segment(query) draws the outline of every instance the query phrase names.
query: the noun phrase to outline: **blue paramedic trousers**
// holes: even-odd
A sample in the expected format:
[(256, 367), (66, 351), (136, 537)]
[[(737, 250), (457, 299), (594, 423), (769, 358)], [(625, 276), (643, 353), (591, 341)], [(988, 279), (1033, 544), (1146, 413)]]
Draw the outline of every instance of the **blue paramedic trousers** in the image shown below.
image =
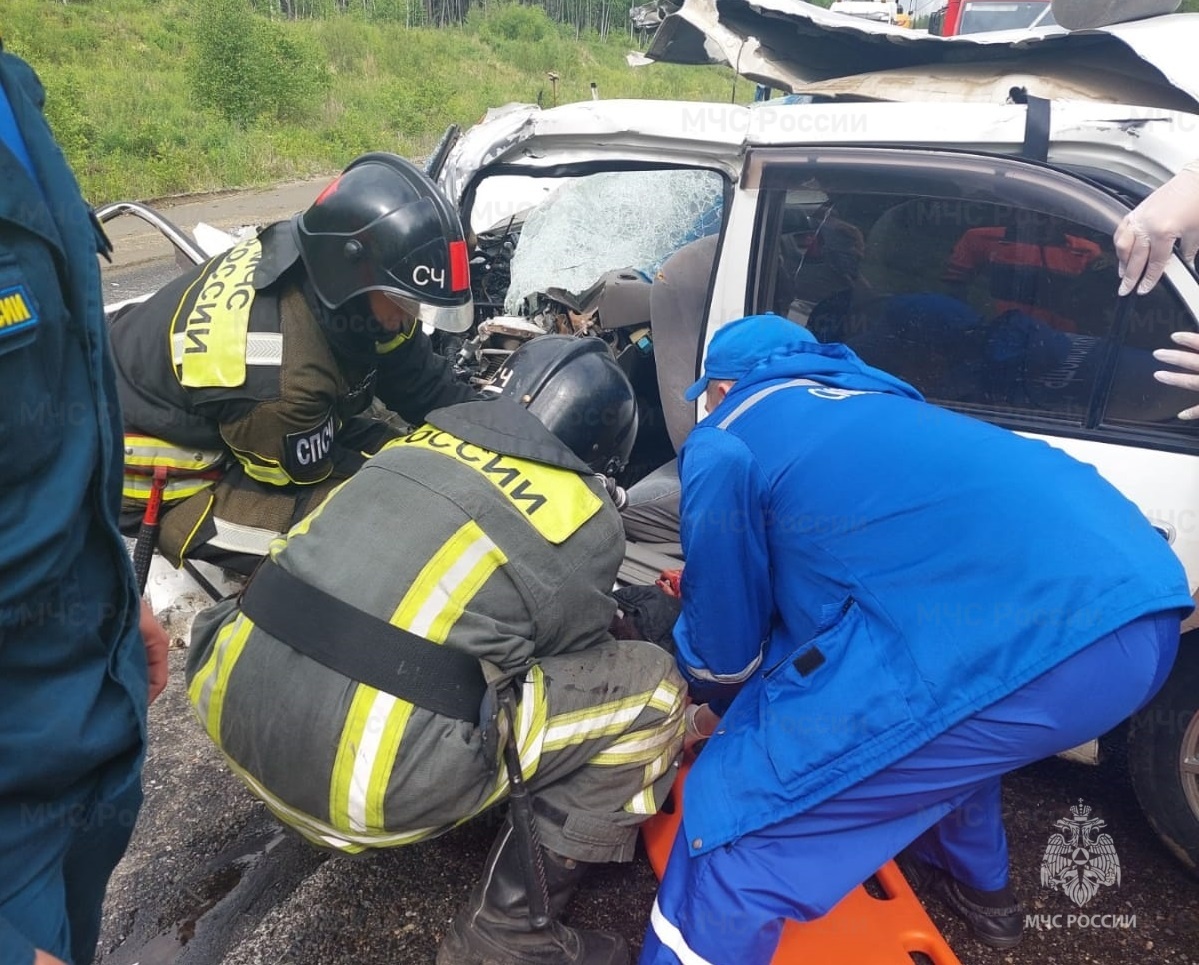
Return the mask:
[(1177, 653), (1180, 620), (1175, 614), (1145, 616), (1104, 637), (1014, 693), (961, 722), (909, 756), (804, 813), (741, 838), (731, 844), (692, 858), (682, 834), (677, 838), (652, 913), (639, 965), (728, 965), (757, 965), (771, 961), (785, 919), (810, 920), (826, 914), (838, 901), (906, 846), (968, 885), (981, 890), (1001, 889), (1008, 880), (1008, 853), (1000, 806), (1000, 775), (1099, 736), (1144, 705), (1164, 683)]

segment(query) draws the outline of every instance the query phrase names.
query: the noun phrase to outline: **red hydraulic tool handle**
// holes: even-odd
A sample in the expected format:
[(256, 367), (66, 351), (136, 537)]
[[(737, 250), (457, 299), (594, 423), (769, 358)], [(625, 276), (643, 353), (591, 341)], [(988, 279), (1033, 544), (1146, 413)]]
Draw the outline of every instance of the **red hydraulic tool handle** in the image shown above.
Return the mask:
[(162, 498), (168, 479), (168, 467), (157, 465), (154, 469), (150, 493), (139, 529), (133, 554), (133, 564), (139, 595), (145, 591), (151, 560), (156, 547)]

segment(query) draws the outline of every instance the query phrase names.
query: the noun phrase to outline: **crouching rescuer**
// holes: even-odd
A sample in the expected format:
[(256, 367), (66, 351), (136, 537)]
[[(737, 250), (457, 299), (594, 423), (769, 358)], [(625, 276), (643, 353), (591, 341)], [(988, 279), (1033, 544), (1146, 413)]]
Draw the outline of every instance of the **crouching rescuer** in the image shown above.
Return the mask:
[(123, 528), (127, 532), (164, 511), (158, 542), (163, 555), (178, 567), (185, 558), (203, 559), (248, 574), (275, 538), (303, 516), (385, 442), (402, 434), (392, 412), (417, 425), (430, 410), (475, 398), (474, 390), (454, 380), (450, 363), (435, 354), (418, 320), (456, 331), (469, 327), (472, 314), (467, 250), (458, 216), (436, 185), (407, 160), (391, 154), (371, 152), (353, 161), (304, 213), (273, 225), (186, 273), (114, 321), (111, 334), (126, 429)]
[(684, 686), (670, 653), (644, 641), (614, 639), (608, 629), (617, 605), (610, 593), (624, 552), (620, 518), (598, 474), (615, 474), (629, 455), (637, 425), (634, 392), (601, 340), (545, 335), (514, 353), (497, 376), (498, 399), (458, 404), (429, 414), (427, 423), (387, 445), (275, 546), (240, 598), (223, 601), (197, 617), (187, 666), (188, 693), (200, 721), (240, 777), (283, 821), (320, 846), (351, 852), (409, 844), (444, 832), (507, 799), (512, 805), (468, 904), (452, 923), (437, 956), (440, 963), (625, 963), (629, 953), (622, 937), (566, 928), (559, 916), (590, 863), (631, 860), (638, 826), (658, 809), (674, 778), (683, 735)]

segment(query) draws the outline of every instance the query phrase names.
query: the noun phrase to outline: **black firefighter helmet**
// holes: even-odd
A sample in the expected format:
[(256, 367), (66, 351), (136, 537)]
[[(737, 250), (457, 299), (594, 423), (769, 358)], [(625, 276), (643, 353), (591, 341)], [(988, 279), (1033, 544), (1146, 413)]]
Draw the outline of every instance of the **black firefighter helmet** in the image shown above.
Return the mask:
[(635, 393), (630, 383), (601, 338), (544, 335), (524, 343), (501, 366), (493, 383), (503, 397), (522, 405), (595, 472), (611, 476), (619, 472), (627, 461), (637, 433), (638, 420)]
[(294, 222), (297, 244), (314, 291), (328, 309), (337, 309), (356, 296), (376, 290), (446, 331), (466, 331), (473, 319), (467, 249), (459, 216), (439, 188), (418, 168), (401, 156), (375, 151), (356, 158)]

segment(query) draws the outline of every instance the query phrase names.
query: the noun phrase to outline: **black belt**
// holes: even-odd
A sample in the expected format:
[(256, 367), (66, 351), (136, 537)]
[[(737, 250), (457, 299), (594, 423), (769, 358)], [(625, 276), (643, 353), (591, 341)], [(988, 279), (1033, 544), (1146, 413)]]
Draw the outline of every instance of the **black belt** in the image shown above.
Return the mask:
[(479, 660), (461, 650), (435, 643), (385, 621), (340, 600), (293, 575), (267, 558), (244, 589), (240, 603), (243, 614), (262, 630), (292, 648), (340, 674), (435, 713), (477, 723), (487, 686)]

